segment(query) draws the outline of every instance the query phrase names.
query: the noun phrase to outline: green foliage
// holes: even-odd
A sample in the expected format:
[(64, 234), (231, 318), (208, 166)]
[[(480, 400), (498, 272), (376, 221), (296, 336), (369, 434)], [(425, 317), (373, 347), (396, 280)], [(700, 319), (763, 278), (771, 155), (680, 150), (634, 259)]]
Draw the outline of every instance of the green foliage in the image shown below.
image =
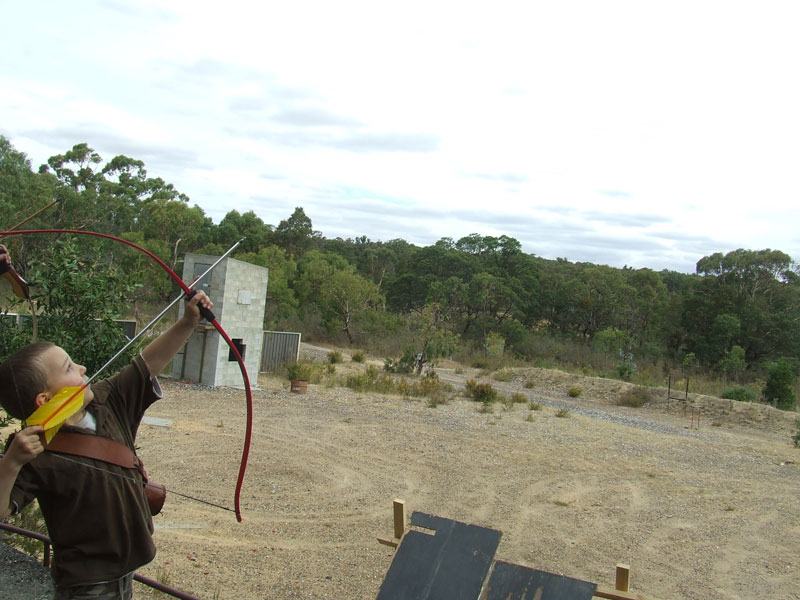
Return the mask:
[(577, 386), (573, 386), (569, 388), (568, 392), (568, 396), (572, 398), (577, 398), (581, 396), (582, 394), (582, 388), (581, 388)]
[(741, 347), (737, 345), (733, 345), (730, 350), (726, 352), (724, 357), (717, 363), (716, 368), (722, 373), (735, 380), (739, 380), (747, 368), (747, 364), (745, 356), (745, 350)]
[(343, 356), (341, 352), (337, 350), (328, 352), (327, 357), (328, 362), (333, 365), (342, 362)]
[(287, 378), (290, 380), (309, 381), (313, 381), (318, 371), (317, 367), (313, 362), (297, 361), (287, 365), (286, 368)]
[(351, 361), (357, 363), (364, 363), (366, 359), (365, 353), (361, 350), (357, 350), (351, 354)]
[(797, 419), (795, 423), (795, 428), (796, 428), (795, 432), (792, 437), (792, 440), (795, 447), (800, 447), (800, 419)]
[(637, 366), (632, 353), (623, 350), (619, 350), (618, 355), (618, 359), (616, 369), (617, 376), (624, 381), (630, 381), (637, 369)]
[(566, 418), (570, 417), (570, 413), (569, 409), (565, 408), (560, 408), (560, 409), (556, 411), (555, 416), (559, 418)]
[(756, 393), (744, 386), (733, 386), (722, 391), (719, 398), (747, 402), (752, 402), (756, 401)]
[(790, 410), (795, 407), (796, 400), (792, 388), (796, 377), (795, 370), (789, 360), (782, 358), (769, 366), (767, 372), (768, 373), (766, 383), (763, 389), (763, 395), (766, 402), (772, 404), (776, 407), (783, 410)]
[(413, 347), (406, 347), (402, 356), (402, 357), (396, 360), (389, 358), (385, 358), (384, 363), (384, 370), (393, 373), (401, 373), (405, 374), (412, 373), (416, 367), (417, 360), (416, 358), (416, 354)]
[(486, 349), (487, 357), (499, 359), (503, 356), (505, 345), (505, 338), (499, 333), (492, 332), (487, 336), (486, 345)]
[(465, 387), (467, 397), (475, 401), (487, 404), (496, 401), (498, 398), (498, 393), (489, 383), (480, 383), (472, 379), (471, 379), (466, 382)]
[(614, 327), (610, 327), (597, 332), (593, 340), (593, 345), (601, 352), (605, 352), (616, 355), (629, 346), (628, 335), (626, 332)]
[(523, 394), (518, 392), (514, 392), (510, 397), (510, 401), (514, 404), (522, 404), (528, 402), (528, 397)]
[[(38, 502), (34, 501), (25, 507), (19, 514), (10, 516), (5, 520), (8, 524), (25, 530), (47, 535), (48, 533)], [(5, 532), (2, 538), (2, 542), (40, 560), (42, 560), (44, 555), (44, 548), (42, 542), (25, 536)]]

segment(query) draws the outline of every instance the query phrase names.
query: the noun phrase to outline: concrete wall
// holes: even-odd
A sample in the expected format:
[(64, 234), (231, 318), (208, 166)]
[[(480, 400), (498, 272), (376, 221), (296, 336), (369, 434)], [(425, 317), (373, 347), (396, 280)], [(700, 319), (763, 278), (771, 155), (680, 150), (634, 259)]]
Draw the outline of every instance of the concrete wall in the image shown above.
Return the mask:
[[(244, 353), (245, 364), (253, 388), (257, 387), (257, 377), (260, 366), (268, 274), (268, 269), (227, 257), (195, 287), (206, 292), (214, 304), (213, 310), (217, 320), (232, 340), (240, 339), (245, 348)], [(194, 333), (185, 347), (173, 360), (173, 376), (211, 386), (243, 387), (243, 381), (237, 361), (229, 360), (230, 348), (213, 327), (203, 322)], [(187, 254), (184, 259), (183, 279), (188, 283), (210, 266), (218, 257), (196, 254)], [(185, 310), (181, 303), (180, 314)]]

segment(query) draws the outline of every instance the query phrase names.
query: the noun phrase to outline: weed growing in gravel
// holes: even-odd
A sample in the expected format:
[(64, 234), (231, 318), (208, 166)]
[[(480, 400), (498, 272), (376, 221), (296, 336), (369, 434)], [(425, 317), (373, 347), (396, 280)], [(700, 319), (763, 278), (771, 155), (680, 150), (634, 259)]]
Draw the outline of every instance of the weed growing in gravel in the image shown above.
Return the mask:
[(341, 352), (337, 350), (328, 352), (327, 357), (328, 361), (330, 365), (334, 365), (342, 362), (343, 356)]
[(360, 350), (359, 350), (351, 354), (351, 361), (354, 362), (358, 363), (362, 363), (364, 362), (366, 357), (364, 352)]
[(538, 411), (542, 410), (542, 406), (541, 403), (535, 401), (531, 401), (528, 403), (528, 407), (529, 411)]
[(517, 392), (511, 395), (510, 399), (513, 403), (518, 404), (522, 404), (527, 402), (528, 400), (527, 398), (524, 394)]
[(565, 408), (560, 408), (555, 414), (556, 417), (563, 418), (567, 418), (571, 415), (569, 409)]
[(577, 398), (581, 396), (583, 392), (582, 388), (581, 388), (577, 386), (574, 386), (569, 388), (568, 392), (568, 396), (571, 398)]

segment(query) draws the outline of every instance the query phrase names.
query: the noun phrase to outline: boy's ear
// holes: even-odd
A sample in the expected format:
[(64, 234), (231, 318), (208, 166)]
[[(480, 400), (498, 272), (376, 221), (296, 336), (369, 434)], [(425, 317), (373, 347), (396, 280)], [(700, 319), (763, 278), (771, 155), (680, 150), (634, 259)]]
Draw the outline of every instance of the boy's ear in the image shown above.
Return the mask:
[(40, 392), (35, 398), (34, 403), (37, 408), (40, 407), (50, 400), (49, 396), (44, 392)]

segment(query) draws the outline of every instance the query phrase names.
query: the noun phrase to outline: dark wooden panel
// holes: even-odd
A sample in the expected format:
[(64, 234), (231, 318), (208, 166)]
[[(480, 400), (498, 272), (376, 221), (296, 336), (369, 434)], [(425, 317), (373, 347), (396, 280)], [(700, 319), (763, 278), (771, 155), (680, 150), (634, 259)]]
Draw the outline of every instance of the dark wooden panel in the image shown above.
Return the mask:
[(411, 515), (411, 525), (431, 530), (433, 535), (412, 529), (404, 535), (378, 594), (377, 600), (477, 600), (502, 535), (499, 531), (415, 512)]
[(596, 588), (596, 584), (580, 580), (541, 571), (497, 560), (484, 593), (480, 600), (591, 600)]

